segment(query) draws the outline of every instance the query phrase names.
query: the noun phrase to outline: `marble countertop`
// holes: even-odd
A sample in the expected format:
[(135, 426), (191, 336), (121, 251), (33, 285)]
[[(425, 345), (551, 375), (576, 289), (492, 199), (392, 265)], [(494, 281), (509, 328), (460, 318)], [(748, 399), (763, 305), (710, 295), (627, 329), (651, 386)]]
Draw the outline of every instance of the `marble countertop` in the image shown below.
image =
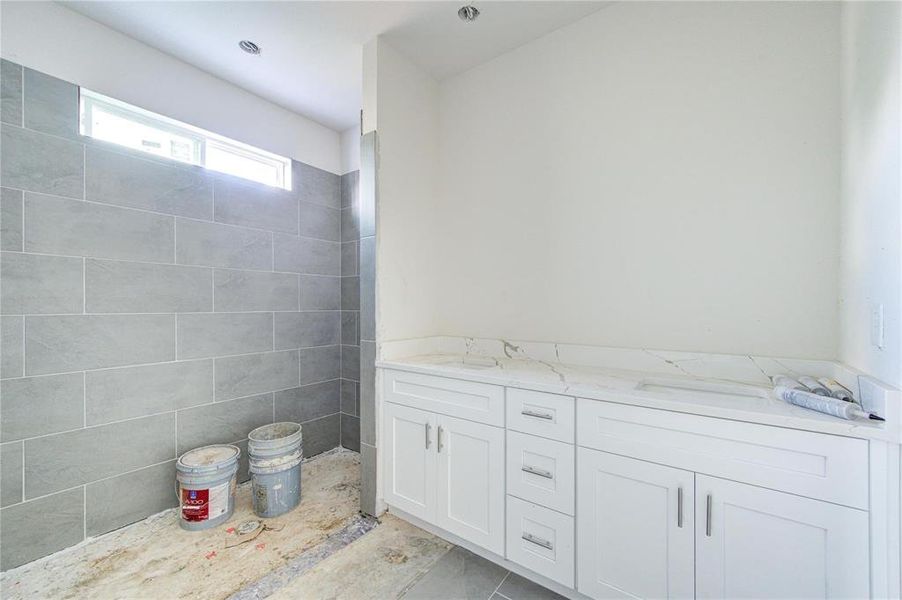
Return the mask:
[(570, 365), (557, 362), (527, 358), (503, 358), (474, 357), (463, 354), (430, 354), (378, 361), (376, 367), (441, 376), (565, 395), (727, 419), (851, 437), (889, 441), (899, 443), (899, 434), (877, 421), (849, 421), (800, 408), (776, 398), (769, 386), (720, 378), (683, 376), (653, 372)]

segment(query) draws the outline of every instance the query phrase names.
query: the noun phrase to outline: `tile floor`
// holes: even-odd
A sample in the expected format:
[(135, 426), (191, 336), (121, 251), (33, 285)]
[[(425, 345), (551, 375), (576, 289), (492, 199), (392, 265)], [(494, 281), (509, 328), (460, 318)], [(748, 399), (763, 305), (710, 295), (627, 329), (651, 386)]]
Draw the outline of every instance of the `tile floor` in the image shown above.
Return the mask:
[(453, 547), (401, 596), (405, 600), (562, 600), (564, 597), (460, 547)]

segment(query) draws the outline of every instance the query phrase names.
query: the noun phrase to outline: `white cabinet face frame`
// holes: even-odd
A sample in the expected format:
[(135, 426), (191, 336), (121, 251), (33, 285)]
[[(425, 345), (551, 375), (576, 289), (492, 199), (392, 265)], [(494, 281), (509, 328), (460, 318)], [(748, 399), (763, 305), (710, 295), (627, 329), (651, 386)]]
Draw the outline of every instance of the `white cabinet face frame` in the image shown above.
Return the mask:
[(383, 454), (384, 494), (386, 502), (419, 518), (430, 521), (436, 518), (436, 417), (431, 413), (413, 408), (389, 403), (383, 403)]
[(578, 591), (593, 598), (627, 597), (646, 598), (691, 598), (694, 594), (694, 473), (579, 447), (577, 459), (579, 488), (577, 492), (577, 539)]
[(696, 592), (698, 598), (866, 598), (870, 596), (869, 581), (868, 512), (708, 476), (696, 475)]
[(436, 525), (471, 542), (500, 555), (504, 556), (504, 507), (505, 499), (504, 466), (505, 457), (503, 429), (461, 419), (440, 415), (437, 419), (436, 437), (437, 475), (437, 486)]
[(447, 415), (504, 428), (504, 387), (495, 385), (400, 371), (386, 370), (383, 375), (383, 389), (385, 401), (405, 405), (435, 413)]

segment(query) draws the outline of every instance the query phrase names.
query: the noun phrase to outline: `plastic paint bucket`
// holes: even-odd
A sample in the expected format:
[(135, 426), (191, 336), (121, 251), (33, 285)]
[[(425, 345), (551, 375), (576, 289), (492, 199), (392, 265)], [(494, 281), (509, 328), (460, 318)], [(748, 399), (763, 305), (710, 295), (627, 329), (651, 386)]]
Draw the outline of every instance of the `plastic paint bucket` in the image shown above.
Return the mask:
[(289, 422), (282, 422), (262, 426), (252, 431), (248, 436), (249, 469), (251, 474), (253, 506), (256, 515), (265, 518), (278, 516), (291, 510), (297, 506), (300, 500), (301, 488), (302, 430), (301, 425)]
[(189, 530), (201, 530), (214, 527), (228, 520), (234, 512), (238, 465), (241, 449), (232, 445), (211, 445), (188, 451), (179, 458), (176, 465), (177, 472), (176, 491), (180, 505), (180, 527)]

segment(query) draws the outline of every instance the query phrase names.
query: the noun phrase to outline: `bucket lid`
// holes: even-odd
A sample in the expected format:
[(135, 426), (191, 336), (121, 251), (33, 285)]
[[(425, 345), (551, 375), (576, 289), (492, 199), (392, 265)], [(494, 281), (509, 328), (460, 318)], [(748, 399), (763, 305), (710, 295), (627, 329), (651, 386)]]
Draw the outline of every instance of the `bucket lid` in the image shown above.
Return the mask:
[(188, 451), (181, 456), (177, 462), (177, 467), (183, 469), (194, 471), (206, 471), (215, 470), (225, 466), (229, 466), (235, 463), (239, 457), (241, 451), (237, 446), (231, 445), (210, 445)]

